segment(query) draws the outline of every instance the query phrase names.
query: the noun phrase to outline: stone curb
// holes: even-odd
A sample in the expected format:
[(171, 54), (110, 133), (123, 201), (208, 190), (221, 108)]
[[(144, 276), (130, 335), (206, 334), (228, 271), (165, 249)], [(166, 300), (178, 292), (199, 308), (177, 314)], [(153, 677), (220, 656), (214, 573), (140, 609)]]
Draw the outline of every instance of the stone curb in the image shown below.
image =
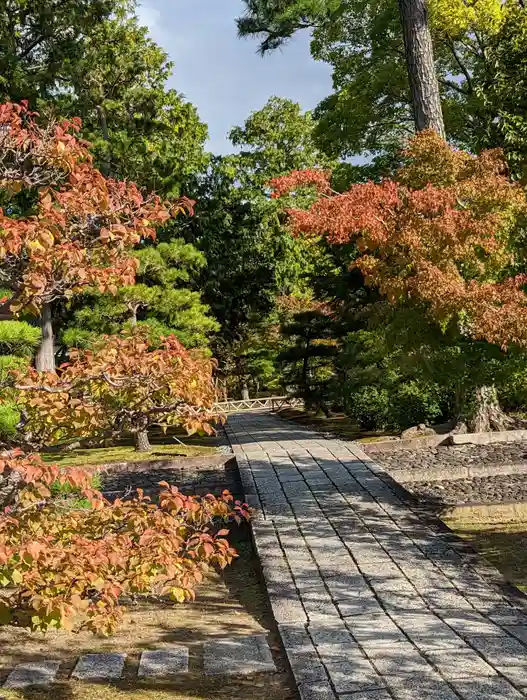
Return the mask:
[(401, 483), (460, 480), (469, 479), (475, 477), (484, 477), (503, 476), (521, 474), (527, 474), (527, 465), (524, 463), (515, 463), (511, 464), (471, 466), (434, 467), (426, 469), (389, 469), (385, 467), (386, 471), (390, 473), (397, 482)]
[(449, 444), (453, 445), (474, 444), (486, 444), (504, 442), (514, 442), (527, 440), (527, 430), (523, 429), (519, 430), (503, 431), (481, 433), (467, 433), (451, 434), (448, 438)]

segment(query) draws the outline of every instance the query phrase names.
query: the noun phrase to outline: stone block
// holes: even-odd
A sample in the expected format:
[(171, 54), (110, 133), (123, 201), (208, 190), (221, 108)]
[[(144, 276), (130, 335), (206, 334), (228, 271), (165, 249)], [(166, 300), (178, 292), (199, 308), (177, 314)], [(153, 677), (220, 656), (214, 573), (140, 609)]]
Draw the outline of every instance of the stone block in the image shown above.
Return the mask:
[(43, 660), (45, 661), (31, 662), (17, 665), (14, 670), (10, 673), (3, 687), (7, 689), (25, 688), (31, 686), (51, 684), (54, 680), (60, 666), (60, 662), (51, 660)]
[(325, 666), (337, 694), (362, 691), (369, 689), (378, 689), (383, 687), (383, 683), (380, 677), (376, 672), (370, 662), (362, 656), (357, 653), (348, 656), (346, 660), (340, 660), (333, 662), (326, 662)]
[(517, 690), (505, 679), (496, 677), (488, 678), (474, 678), (464, 681), (454, 681), (451, 683), (463, 700), (523, 700), (523, 695)]
[(173, 646), (175, 647), (144, 651), (141, 655), (138, 671), (138, 676), (143, 677), (164, 676), (188, 672), (188, 660), (189, 652), (187, 647), (181, 646)]
[(395, 700), (459, 700), (458, 696), (456, 695), (447, 683), (436, 674), (431, 677), (413, 676), (399, 677), (388, 677), (384, 679), (386, 682)]
[(343, 600), (337, 603), (337, 607), (343, 618), (345, 618), (357, 615), (371, 615), (380, 614), (384, 612), (376, 599), (372, 597), (359, 597), (359, 598)]
[(355, 692), (351, 695), (347, 694), (339, 695), (339, 700), (392, 700), (392, 697), (387, 690), (370, 690), (368, 691), (355, 693)]
[(413, 643), (421, 650), (446, 649), (454, 647), (465, 647), (466, 645), (463, 639), (459, 636), (445, 623), (432, 613), (406, 613), (396, 616), (396, 621)]
[(518, 640), (503, 634), (495, 637), (483, 636), (467, 637), (467, 642), (489, 661), (493, 666), (517, 666), (524, 662), (527, 656), (527, 648)]
[(376, 649), (380, 647), (397, 645), (398, 642), (405, 641), (405, 636), (385, 612), (368, 615), (359, 615), (345, 619), (347, 627), (357, 642), (365, 649), (366, 653), (371, 649)]
[(327, 680), (322, 680), (311, 683), (301, 684), (298, 688), (301, 700), (336, 700), (336, 696)]
[(368, 656), (379, 673), (383, 676), (429, 675), (434, 673), (433, 669), (424, 657), (420, 655), (413, 645), (406, 641), (402, 641), (390, 646), (370, 647), (367, 651)]
[(308, 619), (299, 597), (291, 593), (288, 595), (283, 595), (276, 587), (272, 590), (268, 590), (270, 601), (274, 617), (277, 623), (295, 623), (293, 622), (307, 623)]
[(459, 649), (437, 650), (425, 652), (430, 662), (434, 664), (441, 674), (449, 681), (468, 679), (476, 677), (483, 677), (497, 675), (495, 669), (487, 663), (474, 651), (468, 648), (461, 648)]
[(244, 675), (263, 672), (275, 672), (276, 668), (265, 635), (251, 635), (253, 636), (234, 637), (227, 639), (219, 639), (203, 644), (204, 664), (204, 671), (206, 675)]
[(493, 636), (501, 634), (501, 628), (477, 611), (436, 610), (437, 615), (460, 635), (465, 638), (472, 635), (486, 635)]
[(72, 674), (72, 678), (83, 680), (89, 680), (118, 679), (121, 677), (126, 657), (126, 654), (114, 653), (95, 653), (81, 656), (78, 661)]
[(527, 694), (527, 665), (525, 662), (517, 666), (510, 666), (498, 667), (498, 671), (509, 681), (516, 686), (523, 689), (524, 694)]

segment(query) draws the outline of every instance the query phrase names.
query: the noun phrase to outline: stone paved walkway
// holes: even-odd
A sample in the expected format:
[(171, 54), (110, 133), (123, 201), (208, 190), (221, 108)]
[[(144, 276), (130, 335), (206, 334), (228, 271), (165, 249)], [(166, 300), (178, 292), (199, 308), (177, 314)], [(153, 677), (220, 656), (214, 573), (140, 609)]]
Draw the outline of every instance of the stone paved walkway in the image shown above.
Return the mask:
[(247, 499), (256, 509), (253, 530), (271, 604), (302, 700), (519, 700), (527, 696), (527, 615), (481, 574), (481, 565), (473, 566), (475, 559), (452, 545), (452, 539), (435, 529), (406, 503), (379, 466), (352, 443), (324, 439), (320, 434), (265, 414), (240, 414), (230, 417), (226, 429), (237, 459)]

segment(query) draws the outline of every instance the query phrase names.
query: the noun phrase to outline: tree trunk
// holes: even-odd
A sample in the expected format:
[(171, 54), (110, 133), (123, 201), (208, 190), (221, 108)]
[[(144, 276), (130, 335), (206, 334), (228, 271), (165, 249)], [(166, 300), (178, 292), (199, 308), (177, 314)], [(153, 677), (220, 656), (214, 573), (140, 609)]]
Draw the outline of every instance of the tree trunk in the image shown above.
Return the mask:
[(303, 358), (302, 369), (302, 390), (305, 398), (307, 398), (309, 394), (309, 362), (310, 338), (308, 337), (305, 342), (305, 353)]
[[(97, 110), (99, 117), (103, 139), (109, 144), (109, 135), (106, 116), (104, 109), (101, 105), (97, 105)], [(101, 171), (107, 178), (110, 174), (110, 155), (108, 150), (104, 157), (103, 162), (101, 166)]]
[(131, 327), (134, 328), (137, 326), (137, 307), (136, 305), (132, 305), (129, 309), (130, 313), (129, 322)]
[(38, 371), (55, 371), (54, 337), (52, 324), (51, 303), (45, 303), (42, 307), (40, 321), (42, 333), (41, 343), (35, 358), (35, 366)]
[(504, 413), (500, 406), (497, 393), (496, 387), (485, 385), (477, 388), (462, 408), (458, 426), (454, 432), (468, 431), (473, 433), (499, 431), (514, 429), (518, 427), (518, 421)]
[(440, 99), (439, 86), (435, 70), (433, 48), (428, 22), (428, 16), (426, 0), (398, 0), (403, 32), (404, 43), (416, 132), (430, 128), (444, 138), (445, 132)]
[(147, 452), (151, 451), (151, 446), (149, 440), (147, 429), (143, 429), (138, 431), (134, 434), (134, 438), (136, 451), (143, 452)]
[(248, 383), (246, 378), (244, 378), (242, 386), (242, 399), (245, 400), (249, 400), (250, 398)]

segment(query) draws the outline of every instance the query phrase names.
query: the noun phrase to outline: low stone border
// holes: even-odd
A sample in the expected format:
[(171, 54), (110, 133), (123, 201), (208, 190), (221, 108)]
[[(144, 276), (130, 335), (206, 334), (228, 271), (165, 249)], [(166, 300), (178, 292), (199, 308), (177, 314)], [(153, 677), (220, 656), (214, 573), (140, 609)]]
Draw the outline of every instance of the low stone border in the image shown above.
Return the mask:
[[(443, 444), (449, 444), (449, 434), (442, 434), (440, 435), (434, 435), (415, 438), (401, 439), (381, 440), (364, 443), (357, 441), (353, 441), (353, 444), (363, 449), (366, 449), (369, 455), (380, 451), (394, 451), (406, 449), (416, 449), (436, 447)], [(334, 439), (342, 439), (342, 437), (337, 435)]]
[(136, 472), (161, 469), (190, 469), (205, 466), (222, 466), (232, 458), (232, 455), (221, 453), (206, 456), (165, 458), (137, 461), (125, 461), (99, 465), (94, 467), (94, 471), (105, 472)]
[(481, 433), (467, 433), (451, 434), (448, 436), (448, 444), (454, 445), (471, 444), (485, 444), (503, 442), (514, 442), (527, 440), (527, 429), (519, 430), (504, 431)]
[(418, 482), (463, 480), (475, 477), (483, 477), (504, 476), (520, 474), (527, 474), (526, 463), (512, 463), (514, 464), (476, 465), (467, 467), (459, 466), (453, 466), (422, 469), (387, 469), (399, 483), (407, 483)]
[(506, 522), (518, 520), (527, 520), (527, 502), (510, 502), (508, 503), (471, 503), (454, 506), (446, 506), (442, 512), (442, 515), (452, 520), (468, 520), (482, 522)]

